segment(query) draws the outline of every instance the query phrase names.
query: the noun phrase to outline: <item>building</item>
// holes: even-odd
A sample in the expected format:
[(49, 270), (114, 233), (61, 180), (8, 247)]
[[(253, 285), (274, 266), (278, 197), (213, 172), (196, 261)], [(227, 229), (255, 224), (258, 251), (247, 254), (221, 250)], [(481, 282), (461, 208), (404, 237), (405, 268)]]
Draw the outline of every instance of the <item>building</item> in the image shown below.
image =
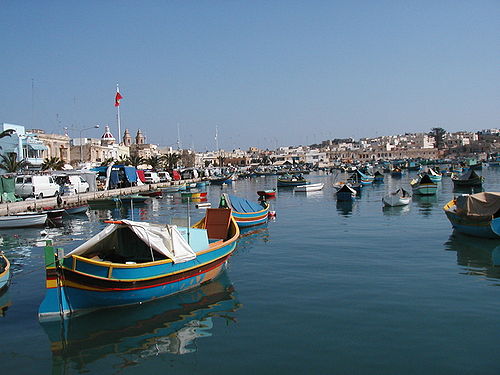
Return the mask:
[(45, 160), (45, 158), (58, 158), (66, 163), (70, 163), (70, 139), (67, 134), (63, 135), (59, 134), (46, 134), (43, 130), (39, 129), (32, 129), (27, 131), (32, 134), (36, 134), (38, 139), (45, 145), (46, 149), (47, 150), (43, 150), (42, 156)]
[(25, 131), (25, 127), (21, 125), (2, 123), (1, 131), (12, 130), (11, 136), (6, 136), (0, 139), (0, 153), (4, 155), (10, 153), (16, 153), (18, 161), (24, 159), (29, 163), (29, 168), (34, 169), (40, 169), (44, 159), (43, 153), (48, 149), (38, 137), (38, 134)]
[(72, 165), (81, 162), (101, 163), (111, 158), (115, 160), (127, 158), (129, 155), (129, 147), (124, 145), (119, 145), (110, 131), (109, 126), (105, 126), (105, 131), (100, 139), (88, 138), (76, 138), (72, 139), (70, 150), (70, 157)]
[(157, 145), (153, 144), (147, 144), (146, 139), (140, 128), (137, 132), (135, 139), (135, 143), (132, 143), (132, 138), (130, 134), (128, 129), (125, 130), (123, 137), (123, 144), (130, 148), (130, 156), (138, 156), (147, 159), (154, 155), (159, 155), (160, 153)]

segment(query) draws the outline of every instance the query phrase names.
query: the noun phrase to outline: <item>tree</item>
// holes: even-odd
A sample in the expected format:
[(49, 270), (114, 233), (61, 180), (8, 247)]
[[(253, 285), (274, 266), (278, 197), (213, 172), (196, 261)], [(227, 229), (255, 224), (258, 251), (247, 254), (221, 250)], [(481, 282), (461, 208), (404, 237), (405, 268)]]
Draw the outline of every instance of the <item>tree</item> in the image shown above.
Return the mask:
[(65, 162), (64, 161), (57, 157), (51, 157), (49, 158), (45, 158), (43, 164), (42, 162), (41, 169), (44, 170), (62, 170), (65, 164)]
[(15, 134), (15, 130), (13, 129), (9, 129), (5, 130), (1, 132), (0, 133), (0, 139), (5, 137), (8, 136), (10, 137), (14, 132)]
[(109, 166), (115, 162), (115, 159), (113, 157), (109, 157), (111, 158), (108, 158), (102, 161), (100, 166), (104, 167), (105, 165), (105, 167)]
[(166, 154), (164, 157), (165, 162), (169, 169), (175, 169), (177, 166), (178, 161), (180, 160), (180, 155), (176, 153), (168, 153), (170, 154)]
[(125, 157), (122, 155), (121, 154), (117, 161), (117, 164), (127, 166), (125, 165), (129, 165), (129, 157)]
[(437, 127), (433, 128), (432, 128), (430, 133), (428, 135), (434, 137), (436, 149), (442, 149), (444, 146), (444, 135), (446, 134), (446, 130), (442, 128)]
[(0, 169), (4, 170), (8, 173), (15, 173), (25, 168), (29, 165), (29, 162), (28, 162), (24, 159), (17, 161), (17, 155), (15, 152), (11, 152), (4, 155), (5, 154), (0, 155), (1, 158), (0, 163)]
[(144, 163), (144, 159), (141, 156), (137, 155), (131, 155), (128, 159), (128, 164), (129, 164), (137, 168), (140, 165)]
[(155, 171), (159, 169), (160, 169), (163, 164), (163, 157), (158, 155), (152, 155), (152, 156), (146, 159), (145, 162), (145, 163), (150, 165), (154, 172)]

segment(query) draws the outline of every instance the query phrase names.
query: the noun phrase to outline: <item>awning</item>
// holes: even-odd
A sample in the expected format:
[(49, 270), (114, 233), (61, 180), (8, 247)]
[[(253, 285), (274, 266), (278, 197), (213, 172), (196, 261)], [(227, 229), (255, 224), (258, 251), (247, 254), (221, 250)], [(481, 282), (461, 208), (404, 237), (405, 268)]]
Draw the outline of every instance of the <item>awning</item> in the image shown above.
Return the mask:
[(47, 150), (47, 147), (43, 144), (31, 143), (27, 143), (28, 146), (34, 150), (41, 150), (39, 151)]

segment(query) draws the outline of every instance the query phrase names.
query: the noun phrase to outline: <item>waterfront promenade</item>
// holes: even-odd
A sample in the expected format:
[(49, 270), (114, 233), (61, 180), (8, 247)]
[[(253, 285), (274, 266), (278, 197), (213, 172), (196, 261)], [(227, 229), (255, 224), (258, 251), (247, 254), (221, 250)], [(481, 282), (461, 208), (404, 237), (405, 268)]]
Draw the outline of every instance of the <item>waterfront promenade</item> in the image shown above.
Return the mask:
[(40, 199), (28, 199), (23, 201), (8, 203), (0, 203), (0, 216), (4, 216), (21, 212), (32, 211), (49, 208), (69, 208), (77, 205), (84, 204), (90, 199), (112, 197), (138, 193), (150, 190), (160, 189), (165, 187), (185, 184), (199, 181), (202, 180), (198, 178), (196, 179), (191, 179), (178, 181), (166, 182), (154, 184), (147, 184), (139, 186), (135, 186), (124, 188), (108, 190), (101, 190), (93, 192), (83, 193), (65, 196), (61, 196), (62, 201), (58, 206), (57, 198), (53, 197)]

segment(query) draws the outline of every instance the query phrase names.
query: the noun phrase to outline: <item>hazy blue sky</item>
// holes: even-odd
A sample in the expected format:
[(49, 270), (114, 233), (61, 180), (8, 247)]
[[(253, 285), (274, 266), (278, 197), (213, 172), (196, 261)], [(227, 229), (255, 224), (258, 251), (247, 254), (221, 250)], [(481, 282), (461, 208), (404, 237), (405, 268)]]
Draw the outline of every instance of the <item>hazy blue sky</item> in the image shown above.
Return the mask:
[[(124, 98), (121, 103), (122, 130), (128, 127), (133, 134), (141, 127), (150, 143), (175, 145), (179, 125), (182, 146), (202, 151), (215, 149), (215, 126), (219, 127), (219, 145), (224, 149), (309, 144), (333, 138), (373, 136), (427, 131), (436, 126), (452, 131), (499, 127), (500, 0), (360, 1), (254, 1), (181, 0), (175, 1), (46, 1), (0, 0), (0, 122), (8, 122), (62, 133), (65, 126), (70, 127), (70, 136), (79, 137), (79, 129), (97, 124), (109, 124), (115, 137), (117, 132), (114, 98), (117, 81)], [(100, 136), (102, 129), (84, 132), (88, 136)]]

